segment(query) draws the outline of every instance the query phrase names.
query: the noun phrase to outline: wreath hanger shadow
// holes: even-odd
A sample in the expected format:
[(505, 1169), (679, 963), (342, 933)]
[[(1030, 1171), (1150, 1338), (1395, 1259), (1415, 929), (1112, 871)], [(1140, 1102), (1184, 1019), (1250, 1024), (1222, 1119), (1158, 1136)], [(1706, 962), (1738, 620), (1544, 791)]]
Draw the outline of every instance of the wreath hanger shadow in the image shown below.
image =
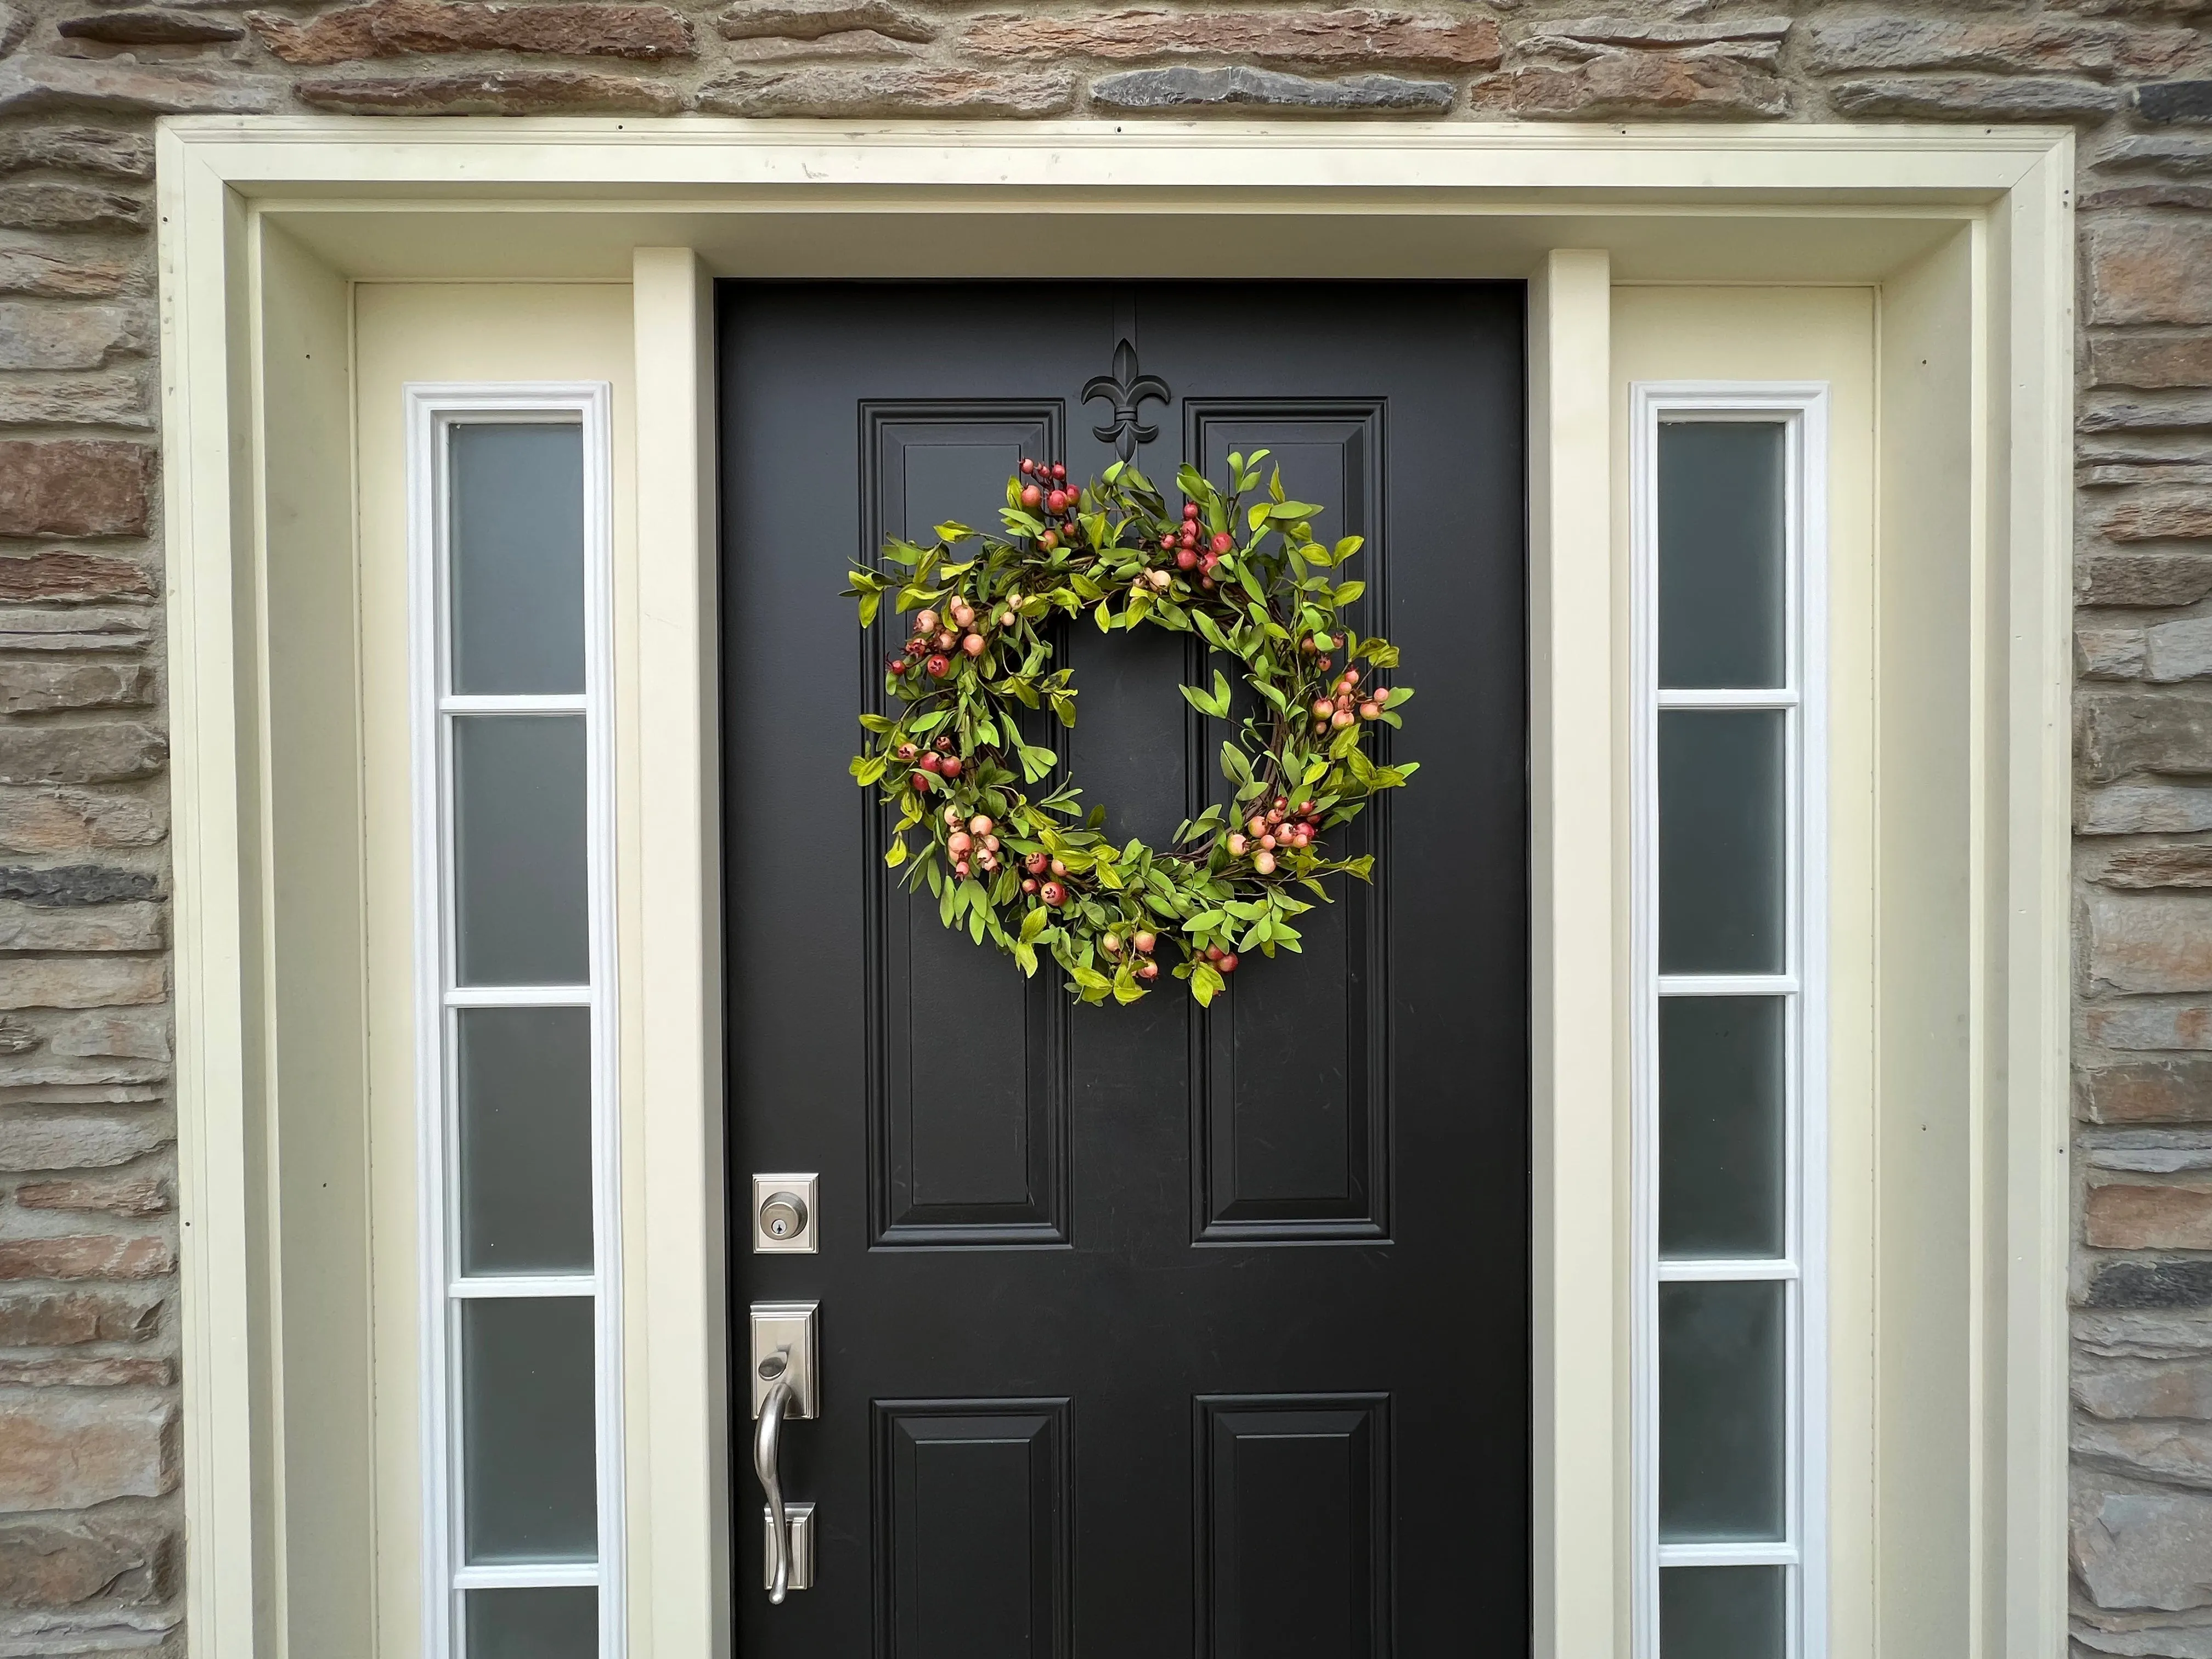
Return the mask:
[[(1135, 1002), (1156, 983), (1164, 958), (1200, 1005), (1208, 1004), (1249, 954), (1300, 950), (1295, 918), (1330, 896), (1321, 878), (1335, 872), (1368, 880), (1374, 859), (1330, 857), (1328, 833), (1352, 822), (1379, 791), (1404, 785), (1419, 763), (1376, 764), (1366, 745), (1372, 725), (1397, 726), (1411, 688), (1382, 682), (1400, 658), (1387, 639), (1358, 637), (1340, 624), (1364, 584), (1334, 578), (1363, 540), (1317, 541), (1310, 527), (1321, 507), (1285, 497), (1278, 467), (1261, 494), (1262, 451), (1228, 456), (1229, 488), (1218, 489), (1188, 464), (1177, 471), (1178, 507), (1126, 459), (1087, 488), (1069, 482), (1065, 465), (1024, 459), (1007, 483), (1000, 535), (942, 523), (931, 546), (890, 538), (878, 565), (849, 572), (862, 627), (872, 625), (886, 593), (913, 620), (909, 639), (887, 662), (885, 688), (897, 713), (859, 716), (870, 738), (849, 770), (898, 814), (886, 861), (938, 897), (941, 921), (1008, 953), (1030, 975), (1048, 956), (1084, 1002)], [(1234, 659), (1255, 701), (1221, 745), (1221, 769), (1236, 793), (1181, 824), (1168, 848), (1108, 841), (1103, 805), (1083, 811), (1073, 781), (1032, 798), (1059, 762), (1053, 750), (1024, 740), (1018, 711), (1048, 709), (1066, 727), (1076, 723), (1072, 670), (1053, 667), (1048, 622), (1088, 611), (1102, 632), (1146, 625), (1198, 634), (1212, 650)], [(1204, 715), (1231, 720), (1230, 676), (1215, 668), (1209, 688), (1180, 688)]]

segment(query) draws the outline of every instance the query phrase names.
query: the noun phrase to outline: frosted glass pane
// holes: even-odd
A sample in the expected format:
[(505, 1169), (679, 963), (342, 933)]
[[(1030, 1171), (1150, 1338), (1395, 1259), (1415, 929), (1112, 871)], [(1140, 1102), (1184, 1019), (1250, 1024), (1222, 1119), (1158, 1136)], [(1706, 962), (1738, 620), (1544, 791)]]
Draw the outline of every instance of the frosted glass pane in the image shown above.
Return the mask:
[(1784, 1659), (1786, 1650), (1786, 1569), (1782, 1567), (1727, 1566), (1663, 1568), (1661, 1583), (1661, 1659)]
[(593, 1260), (591, 1179), (591, 1048), (588, 1010), (562, 1008), (460, 1009), (457, 1021), (462, 1270), (469, 1275), (591, 1270)]
[(584, 716), (459, 716), (453, 720), (455, 897), (459, 982), (465, 985), (580, 984), (588, 981), (586, 738)]
[(1659, 1235), (1661, 1254), (1668, 1257), (1772, 1257), (1784, 1250), (1785, 1006), (1780, 998), (1672, 997), (1660, 1001)]
[(1775, 422), (1669, 422), (1659, 427), (1657, 461), (1659, 684), (1667, 688), (1769, 688), (1785, 684), (1784, 620), (1785, 428)]
[(586, 1560), (596, 1558), (592, 1302), (590, 1297), (468, 1299), (460, 1303), (466, 1559), (474, 1563)]
[(1660, 1352), (1660, 1528), (1664, 1540), (1775, 1540), (1784, 1536), (1785, 1286), (1779, 1281), (1743, 1283), (1662, 1283), (1658, 1287)]
[(595, 1588), (556, 1588), (475, 1590), (466, 1592), (466, 1659), (594, 1659), (599, 1649), (597, 1594)]
[(1780, 972), (1784, 966), (1785, 719), (1782, 711), (1667, 710), (1658, 716), (1660, 970), (1664, 973)]
[(452, 507), (450, 587), (453, 690), (462, 694), (580, 693), (585, 688), (585, 599), (581, 432), (577, 424), (463, 424), (449, 428)]

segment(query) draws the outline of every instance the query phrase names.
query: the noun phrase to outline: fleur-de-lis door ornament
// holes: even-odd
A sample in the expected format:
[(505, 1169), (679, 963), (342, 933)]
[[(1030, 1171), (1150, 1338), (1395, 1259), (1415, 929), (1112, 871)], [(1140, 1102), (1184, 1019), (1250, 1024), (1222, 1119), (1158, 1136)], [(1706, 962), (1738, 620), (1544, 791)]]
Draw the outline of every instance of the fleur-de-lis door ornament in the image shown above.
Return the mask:
[(1093, 428), (1098, 441), (1111, 442), (1122, 462), (1132, 460), (1138, 445), (1158, 436), (1158, 426), (1140, 420), (1140, 406), (1146, 398), (1167, 405), (1173, 398), (1165, 382), (1156, 375), (1139, 374), (1137, 353), (1128, 329), (1120, 331), (1114, 356), (1114, 373), (1093, 377), (1083, 388), (1083, 401), (1110, 400), (1114, 418)]

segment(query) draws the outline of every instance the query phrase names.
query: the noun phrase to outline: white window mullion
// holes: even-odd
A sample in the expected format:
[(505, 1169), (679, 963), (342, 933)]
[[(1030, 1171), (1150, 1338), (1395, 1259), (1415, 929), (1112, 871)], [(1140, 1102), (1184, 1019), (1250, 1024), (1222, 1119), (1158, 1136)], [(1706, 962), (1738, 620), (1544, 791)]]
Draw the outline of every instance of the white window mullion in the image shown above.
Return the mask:
[[(609, 388), (603, 385), (410, 386), (406, 390), (412, 732), (414, 745), (425, 1607), (423, 1646), (428, 1659), (465, 1659), (470, 1618), (565, 1614), (596, 1604), (600, 1659), (619, 1659), (623, 1646), (619, 1187), (615, 1047)], [(469, 1561), (468, 1389), (499, 1375), (464, 1376), (465, 1327), (487, 1365), (536, 1364), (518, 1375), (558, 1377), (560, 1355), (579, 1359), (588, 1328), (590, 1467), (573, 1466), (570, 1540), (582, 1542), (586, 1480), (589, 1480), (590, 1559), (567, 1543), (532, 1551), (526, 1526), (485, 1560)], [(464, 984), (459, 763), (465, 735), (477, 759), (476, 825), (501, 819), (501, 799), (553, 802), (548, 847), (581, 848), (579, 882), (531, 890), (556, 898), (552, 951), (516, 945), (532, 927), (507, 927), (507, 961), (478, 960), (477, 982)], [(462, 1023), (469, 1022), (471, 1077), (516, 1089), (542, 1079), (584, 1139), (565, 1159), (517, 1145), (496, 1113), (471, 1118), (480, 1163), (469, 1172), (463, 1158)], [(480, 539), (471, 539), (466, 629), (459, 619), (457, 433), (477, 456), (507, 456), (509, 489), (496, 502), (472, 496)], [(512, 1182), (503, 1197), (485, 1137), (574, 1195), (572, 1209), (549, 1200), (534, 1213), (554, 1225), (538, 1236)], [(519, 1413), (567, 1394), (583, 1425), (586, 1379), (570, 1370), (566, 1381), (515, 1396)], [(545, 494), (511, 486), (550, 458), (561, 489)], [(544, 983), (506, 983), (525, 961), (563, 970)], [(510, 811), (503, 847), (537, 846), (534, 823), (518, 826)], [(508, 866), (490, 862), (476, 898), (491, 905)], [(580, 1456), (580, 1433), (547, 1440), (548, 1457)], [(492, 1417), (502, 1436), (514, 1467), (516, 1430)], [(507, 917), (541, 915), (507, 897)], [(471, 1217), (467, 1189), (490, 1195)], [(455, 665), (467, 637), (467, 678)]]
[[(1728, 1577), (1728, 1568), (1780, 1573), (1780, 1652), (1794, 1659), (1825, 1659), (1826, 1306), (1821, 1269), (1825, 1237), (1825, 387), (1810, 385), (1638, 385), (1632, 392), (1631, 480), (1633, 704), (1631, 948), (1633, 960), (1632, 1195), (1632, 1639), (1637, 1659), (1698, 1659), (1694, 1653), (1664, 1653), (1662, 1611), (1673, 1583), (1686, 1606), (1707, 1594), (1775, 1595), (1776, 1582)], [(1762, 657), (1775, 683), (1662, 684), (1662, 427), (1676, 424), (1752, 423), (1780, 429), (1779, 657)], [(1774, 739), (1780, 746), (1779, 961), (1710, 961), (1662, 973), (1662, 718), (1733, 720), (1762, 712), (1777, 716), (1780, 731), (1762, 740), (1754, 728), (1735, 728), (1747, 756)], [(1676, 1297), (1672, 1354), (1698, 1352), (1696, 1324), (1727, 1305), (1693, 1287), (1772, 1286), (1735, 1311), (1754, 1322), (1780, 1316), (1779, 1535), (1661, 1538), (1662, 1298)], [(1662, 1026), (1729, 1051), (1747, 1072), (1765, 1032), (1780, 1052), (1778, 1210), (1766, 1232), (1774, 1254), (1662, 1255)], [(1718, 754), (1725, 727), (1701, 723), (1669, 728), (1686, 757), (1694, 738)], [(1704, 441), (1676, 455), (1747, 454), (1770, 441), (1746, 434), (1743, 441)], [(1695, 549), (1725, 547), (1725, 513), (1693, 523)], [(1665, 1012), (1693, 999), (1738, 999), (1741, 1012), (1713, 1005), (1687, 1024)], [(1687, 795), (1694, 813), (1726, 787), (1707, 774), (1705, 791)], [(1716, 1235), (1685, 1237), (1679, 1218), (1671, 1236), (1708, 1249)], [(1698, 628), (1681, 641), (1724, 637)]]

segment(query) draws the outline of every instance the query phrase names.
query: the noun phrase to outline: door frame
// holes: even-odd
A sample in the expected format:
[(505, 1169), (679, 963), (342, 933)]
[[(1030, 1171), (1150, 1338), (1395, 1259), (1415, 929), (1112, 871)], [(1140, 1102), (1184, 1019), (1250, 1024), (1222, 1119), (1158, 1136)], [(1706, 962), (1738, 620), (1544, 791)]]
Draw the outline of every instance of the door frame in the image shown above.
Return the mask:
[[(1529, 281), (1534, 1650), (1541, 1656), (1625, 1651), (1627, 1601), (1626, 556), (1594, 479), (1611, 477), (1610, 299), (1620, 281), (1864, 281), (1882, 290), (1884, 353), (1909, 350), (1954, 375), (1965, 414), (1885, 389), (1881, 537), (1891, 555), (1958, 559), (1972, 568), (1972, 605), (1956, 619), (1984, 690), (1958, 715), (1972, 758), (1968, 787), (1922, 804), (1970, 845), (1973, 1373), (1942, 1384), (1943, 1405), (1968, 1427), (1958, 1450), (1972, 1540), (1950, 1575), (1880, 1562), (1881, 1595), (1965, 1598), (1984, 1652), (2055, 1652), (2064, 1638), (2072, 136), (2057, 129), (186, 118), (163, 121), (157, 141), (173, 792), (187, 1595), (193, 1643), (224, 1656), (289, 1650), (292, 1592), (312, 1574), (357, 1570), (374, 1520), (335, 1544), (301, 1518), (333, 1492), (314, 1444), (329, 1433), (373, 1434), (354, 1393), (316, 1387), (323, 1358), (290, 1300), (317, 1285), (311, 1195), (285, 1153), (358, 1109), (359, 930), (319, 883), (358, 893), (359, 825), (311, 809), (355, 787), (350, 579), (349, 285), (358, 279), (626, 282), (632, 287), (637, 402), (639, 665), (628, 737), (644, 791), (637, 1005), (644, 1203), (632, 1365), (632, 1650), (674, 1656), (727, 1652), (727, 1522), (714, 664), (712, 277), (791, 270), (818, 274), (1511, 276)], [(1033, 256), (997, 233), (1018, 210), (1089, 220), (1091, 231), (1297, 217), (1300, 237), (1045, 238)], [(324, 740), (303, 744), (271, 720), (279, 701), (325, 708)], [(1917, 447), (1966, 459), (1941, 477), (1905, 464)]]

